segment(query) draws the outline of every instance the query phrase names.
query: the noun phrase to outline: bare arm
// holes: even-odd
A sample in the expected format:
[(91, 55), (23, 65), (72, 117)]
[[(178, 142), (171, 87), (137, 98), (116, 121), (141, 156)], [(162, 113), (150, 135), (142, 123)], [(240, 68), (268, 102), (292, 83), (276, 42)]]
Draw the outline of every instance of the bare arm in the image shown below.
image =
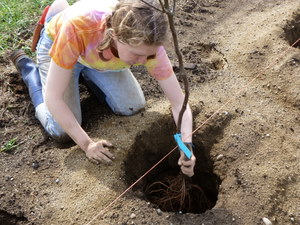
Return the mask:
[[(180, 111), (184, 100), (184, 96), (181, 88), (175, 75), (174, 73), (172, 76), (165, 80), (159, 81), (159, 83), (164, 92), (171, 104), (173, 116), (174, 119), (176, 124), (177, 124)], [(185, 142), (192, 142), (192, 136), (191, 138), (192, 128), (192, 119), (193, 121), (191, 110), (188, 104), (183, 116), (181, 131), (182, 136), (182, 140)]]
[[(159, 81), (159, 83), (165, 94), (169, 100), (171, 104), (173, 116), (174, 119), (176, 124), (177, 124), (179, 114), (184, 100), (184, 96), (175, 74), (172, 75), (172, 76), (165, 80)], [(182, 122), (181, 130), (182, 140), (185, 142), (192, 142), (192, 126), (193, 122), (192, 113), (190, 108), (188, 104), (185, 113), (184, 111)], [(193, 155), (189, 161), (185, 161), (183, 152), (181, 150), (181, 156), (179, 159), (178, 163), (183, 173), (190, 177), (194, 175), (194, 168), (196, 160), (195, 156)]]
[(76, 119), (73, 113), (65, 102), (64, 99), (64, 93), (67, 88), (71, 78), (72, 74), (72, 70), (66, 69), (59, 66), (52, 60), (51, 61), (46, 84), (46, 89), (45, 98), (46, 104), (49, 110), (55, 119), (69, 136), (74, 140), (74, 142), (80, 146), (80, 148), (86, 152), (87, 157), (93, 161), (111, 161), (112, 155), (105, 147), (112, 145), (108, 142), (103, 140), (97, 143), (93, 142), (87, 134), (82, 128)]

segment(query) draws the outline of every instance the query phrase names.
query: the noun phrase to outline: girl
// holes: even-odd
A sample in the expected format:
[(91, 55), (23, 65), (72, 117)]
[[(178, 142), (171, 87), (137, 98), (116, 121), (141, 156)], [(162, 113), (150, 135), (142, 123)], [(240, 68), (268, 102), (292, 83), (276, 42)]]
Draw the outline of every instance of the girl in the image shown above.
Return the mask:
[[(145, 66), (149, 72), (158, 82), (171, 104), (173, 117), (176, 123), (183, 103), (184, 96), (165, 51), (163, 45), (167, 38), (168, 23), (164, 14), (148, 5), (149, 4), (160, 9), (160, 4), (155, 0), (147, 0), (147, 5), (139, 0), (102, 1), (92, 0), (81, 0), (71, 6), (66, 5), (64, 0), (56, 0), (50, 8), (47, 15), (45, 27), (42, 31), (37, 48), (37, 57), (39, 73), (26, 73), (24, 69), (30, 63), (30, 59), (19, 51), (13, 55), (12, 59), (18, 70), (22, 73), (23, 79), (27, 85), (36, 110), (36, 116), (49, 134), (59, 141), (66, 141), (70, 136), (92, 162), (110, 162), (115, 158), (108, 148), (113, 145), (106, 140), (93, 141), (81, 127), (81, 113), (78, 80), (80, 73), (91, 86), (98, 96), (102, 96), (114, 113), (122, 115), (132, 115), (144, 108), (145, 100), (142, 90), (130, 70), (130, 66), (141, 64)], [(181, 132), (184, 142), (192, 142), (190, 135), (192, 131), (192, 113), (188, 105), (183, 117)], [(182, 152), (179, 162), (183, 173), (192, 177), (195, 163), (195, 156), (189, 161), (185, 161)]]

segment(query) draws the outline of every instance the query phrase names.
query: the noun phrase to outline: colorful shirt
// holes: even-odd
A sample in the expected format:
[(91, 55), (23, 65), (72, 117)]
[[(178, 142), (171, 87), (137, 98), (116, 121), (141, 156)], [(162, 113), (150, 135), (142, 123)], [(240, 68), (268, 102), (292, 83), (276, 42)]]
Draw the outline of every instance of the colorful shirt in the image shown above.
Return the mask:
[[(78, 61), (84, 65), (101, 71), (108, 70), (120, 70), (131, 67), (127, 64), (112, 53), (111, 49), (107, 49), (103, 51), (103, 55), (106, 60), (105, 61), (100, 58), (97, 49), (102, 40), (106, 26), (106, 17), (111, 14), (116, 1), (112, 0), (98, 1), (100, 0), (81, 0), (54, 16), (47, 25), (47, 33), (54, 41), (49, 53), (51, 57), (57, 65), (67, 69), (72, 69), (77, 62)], [(150, 59), (144, 64), (150, 74), (156, 79), (161, 80), (168, 78), (174, 73), (169, 59), (163, 46), (160, 46), (154, 59)]]

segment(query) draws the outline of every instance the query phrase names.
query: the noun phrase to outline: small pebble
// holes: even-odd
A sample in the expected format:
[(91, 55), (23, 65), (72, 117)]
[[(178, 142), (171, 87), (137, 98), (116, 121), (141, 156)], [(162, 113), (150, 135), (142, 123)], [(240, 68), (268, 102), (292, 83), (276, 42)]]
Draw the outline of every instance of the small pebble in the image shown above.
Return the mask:
[(130, 216), (131, 220), (132, 219), (136, 218), (136, 214), (132, 213)]
[(33, 170), (34, 169), (38, 169), (39, 167), (39, 162), (33, 162), (32, 165)]
[(269, 219), (264, 217), (265, 218), (262, 218), (263, 221), (265, 225), (272, 225), (272, 223)]
[(156, 209), (156, 211), (158, 215), (162, 215), (163, 214), (161, 209), (157, 208), (159, 209)]
[(55, 182), (57, 185), (60, 181), (61, 180), (57, 178), (55, 181)]
[(216, 160), (220, 160), (225, 156), (223, 154), (219, 154), (216, 158)]

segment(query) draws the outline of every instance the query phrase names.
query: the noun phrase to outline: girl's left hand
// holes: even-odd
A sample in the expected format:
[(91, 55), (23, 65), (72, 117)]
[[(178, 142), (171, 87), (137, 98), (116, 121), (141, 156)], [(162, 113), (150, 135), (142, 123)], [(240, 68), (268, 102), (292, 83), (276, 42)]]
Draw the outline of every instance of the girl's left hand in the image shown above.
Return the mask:
[(87, 158), (93, 162), (97, 164), (100, 162), (105, 163), (110, 163), (115, 159), (114, 155), (110, 152), (108, 148), (113, 146), (112, 143), (109, 142), (105, 140), (99, 140), (101, 141), (93, 142), (89, 143), (89, 144), (85, 150)]

